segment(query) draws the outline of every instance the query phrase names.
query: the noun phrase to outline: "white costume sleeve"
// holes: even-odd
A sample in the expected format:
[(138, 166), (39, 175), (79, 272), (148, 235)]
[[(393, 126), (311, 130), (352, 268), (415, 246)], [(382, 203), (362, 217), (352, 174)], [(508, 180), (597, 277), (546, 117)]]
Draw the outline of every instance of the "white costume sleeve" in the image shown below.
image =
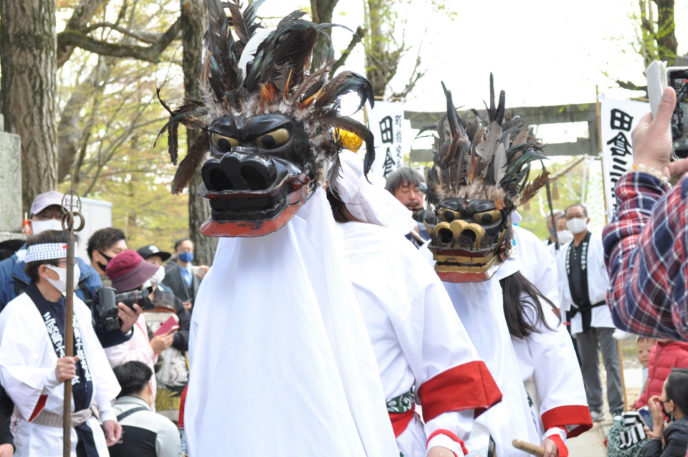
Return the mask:
[(592, 424), (585, 394), (583, 380), (571, 339), (564, 327), (560, 324), (554, 312), (549, 309), (548, 305), (543, 305), (543, 311), (548, 324), (555, 330), (550, 330), (541, 323), (537, 325), (539, 331), (533, 333), (526, 339), (532, 360), (533, 376), (541, 402), (540, 409), (540, 415), (545, 431), (558, 427), (565, 427), (568, 437), (573, 437), (591, 428)]
[(26, 294), (21, 294), (7, 305), (0, 316), (0, 379), (4, 388), (12, 399), (23, 418), (29, 419), (36, 410), (42, 395), (46, 395), (61, 383), (58, 383), (55, 372), (57, 358), (47, 336), (45, 325), (43, 319), (31, 300)]
[[(398, 251), (409, 261), (403, 265), (418, 265), (417, 269), (406, 269), (407, 292), (411, 294), (409, 306), (399, 314), (390, 313), (396, 333), (416, 379), (416, 387), (426, 421), (425, 428), (429, 448), (433, 446), (445, 446), (459, 455), (463, 454), (459, 444), (451, 435), (464, 441), (471, 432), (475, 409), (482, 411), (494, 404), (501, 395), (484, 364), (479, 358), (459, 318), (443, 285), (433, 269), (429, 268), (423, 256), (404, 239)], [(452, 384), (453, 395), (446, 396), (438, 390)], [(477, 365), (485, 366), (484, 373), (478, 373)]]
[(94, 395), (93, 399), (98, 407), (101, 422), (109, 420), (116, 420), (116, 412), (112, 403), (121, 389), (117, 380), (113, 372), (106, 355), (95, 333), (92, 323), (92, 317), (91, 312), (88, 308), (82, 301), (75, 297), (74, 304), (74, 308), (79, 324), (90, 371), (93, 379)]

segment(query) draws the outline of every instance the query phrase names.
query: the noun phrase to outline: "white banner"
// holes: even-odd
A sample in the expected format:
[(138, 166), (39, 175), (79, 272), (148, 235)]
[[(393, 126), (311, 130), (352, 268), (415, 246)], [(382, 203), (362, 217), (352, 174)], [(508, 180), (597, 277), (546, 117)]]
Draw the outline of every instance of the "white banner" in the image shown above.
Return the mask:
[(400, 102), (392, 102), (376, 101), (373, 109), (368, 111), (368, 120), (369, 128), (373, 133), (375, 137), (375, 149), (376, 157), (371, 169), (370, 174), (384, 178), (390, 173), (403, 165), (402, 130), (402, 126), (404, 111), (404, 104)]
[(615, 184), (621, 176), (631, 169), (633, 158), (631, 139), (631, 133), (642, 116), (650, 111), (649, 103), (622, 99), (614, 99), (600, 96), (601, 110), (601, 133), (602, 155), (607, 215), (610, 221), (616, 209), (616, 200), (614, 192)]

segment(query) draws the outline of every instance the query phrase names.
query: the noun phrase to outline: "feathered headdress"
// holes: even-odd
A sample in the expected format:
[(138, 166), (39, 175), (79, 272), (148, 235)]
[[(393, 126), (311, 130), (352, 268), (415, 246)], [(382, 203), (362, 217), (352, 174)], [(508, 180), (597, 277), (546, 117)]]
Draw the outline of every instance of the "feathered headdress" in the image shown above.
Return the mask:
[(501, 91), (496, 106), (493, 76), (490, 74), (490, 104), (487, 108), (487, 122), (483, 121), (475, 110), (472, 122), (466, 122), (460, 118), (454, 105), (451, 93), (442, 82), (447, 104), (447, 114), (438, 127), (438, 132), (433, 159), (434, 163), (429, 179), (434, 185), (429, 197), (436, 203), (444, 197), (493, 199), (500, 209), (509, 206), (513, 208), (533, 197), (539, 188), (546, 183), (548, 176), (546, 169), (531, 183), (527, 185), (531, 162), (545, 158), (541, 153), (542, 146), (529, 133), (529, 128), (519, 116), (509, 116), (505, 110), (505, 92)]
[[(172, 186), (172, 193), (180, 193), (189, 182), (194, 172), (211, 146), (211, 133), (207, 127), (213, 120), (226, 115), (249, 115), (276, 113), (288, 115), (303, 123), (308, 136), (312, 157), (321, 169), (329, 163), (330, 175), (337, 172), (337, 153), (340, 148), (332, 134), (333, 127), (354, 132), (366, 142), (365, 170), (368, 171), (374, 159), (373, 135), (364, 125), (348, 117), (340, 116), (338, 98), (348, 92), (356, 92), (361, 97), (361, 107), (367, 99), (373, 105), (373, 94), (371, 85), (364, 77), (348, 71), (342, 72), (330, 80), (327, 65), (310, 73), (308, 69), (315, 44), (321, 32), (333, 24), (315, 24), (302, 18), (305, 13), (296, 11), (283, 18), (272, 32), (258, 45), (253, 58), (242, 69), (239, 64), (243, 53), (261, 25), (256, 18), (256, 10), (264, 0), (256, 0), (242, 11), (238, 0), (227, 1), (207, 0), (209, 16), (209, 27), (205, 38), (207, 50), (204, 63), (203, 80), (207, 95), (201, 100), (188, 100), (181, 106), (173, 110), (161, 100), (162, 105), (170, 112), (170, 119), (159, 133), (168, 132), (168, 147), (171, 161), (176, 165), (178, 146), (177, 133), (179, 124), (202, 130), (178, 168)], [(223, 7), (229, 8), (230, 18), (225, 13)]]
[(531, 162), (543, 159), (540, 144), (530, 136), (528, 127), (518, 116), (510, 117), (505, 110), (505, 92), (501, 91), (496, 105), (493, 78), (490, 74), (490, 103), (487, 109), (487, 122), (483, 121), (477, 112), (473, 111), (474, 118), (469, 123), (460, 118), (453, 103), (451, 92), (443, 85), (447, 106), (447, 114), (438, 126), (438, 136), (435, 146), (433, 167), (428, 174), (428, 200), (435, 205), (435, 217), (426, 219), (426, 226), (431, 236), (430, 249), (436, 262), (435, 269), (443, 280), (453, 282), (480, 281), (489, 279), (509, 253), (511, 241), (510, 213), (523, 201), (532, 197), (547, 180), (547, 170), (527, 186)]

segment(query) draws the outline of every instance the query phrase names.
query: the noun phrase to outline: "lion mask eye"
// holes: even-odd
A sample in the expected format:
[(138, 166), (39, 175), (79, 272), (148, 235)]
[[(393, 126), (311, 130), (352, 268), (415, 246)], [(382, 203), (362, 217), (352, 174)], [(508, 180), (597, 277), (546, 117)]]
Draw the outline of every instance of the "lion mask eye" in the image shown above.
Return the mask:
[(224, 152), (228, 152), (231, 148), (239, 145), (239, 141), (235, 138), (221, 135), (217, 133), (213, 132), (211, 136), (212, 143), (216, 146), (219, 151)]
[(286, 128), (279, 128), (261, 136), (256, 139), (256, 144), (262, 149), (274, 149), (286, 144), (290, 137), (289, 129), (288, 131)]
[(491, 225), (500, 222), (502, 216), (500, 210), (491, 210), (489, 211), (474, 213), (472, 217), (473, 220), (483, 225)]

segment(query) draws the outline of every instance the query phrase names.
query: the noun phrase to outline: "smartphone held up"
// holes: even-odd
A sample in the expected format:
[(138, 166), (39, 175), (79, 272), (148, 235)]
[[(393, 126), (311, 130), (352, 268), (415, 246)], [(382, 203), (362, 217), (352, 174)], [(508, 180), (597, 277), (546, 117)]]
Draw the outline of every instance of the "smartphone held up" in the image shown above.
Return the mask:
[(688, 67), (667, 67), (666, 62), (658, 61), (653, 61), (648, 67), (646, 71), (648, 86), (648, 95), (653, 115), (654, 117), (663, 92), (666, 87), (673, 87), (676, 92), (677, 100), (672, 117), (671, 124), (672, 143), (674, 151), (673, 158), (688, 158)]

